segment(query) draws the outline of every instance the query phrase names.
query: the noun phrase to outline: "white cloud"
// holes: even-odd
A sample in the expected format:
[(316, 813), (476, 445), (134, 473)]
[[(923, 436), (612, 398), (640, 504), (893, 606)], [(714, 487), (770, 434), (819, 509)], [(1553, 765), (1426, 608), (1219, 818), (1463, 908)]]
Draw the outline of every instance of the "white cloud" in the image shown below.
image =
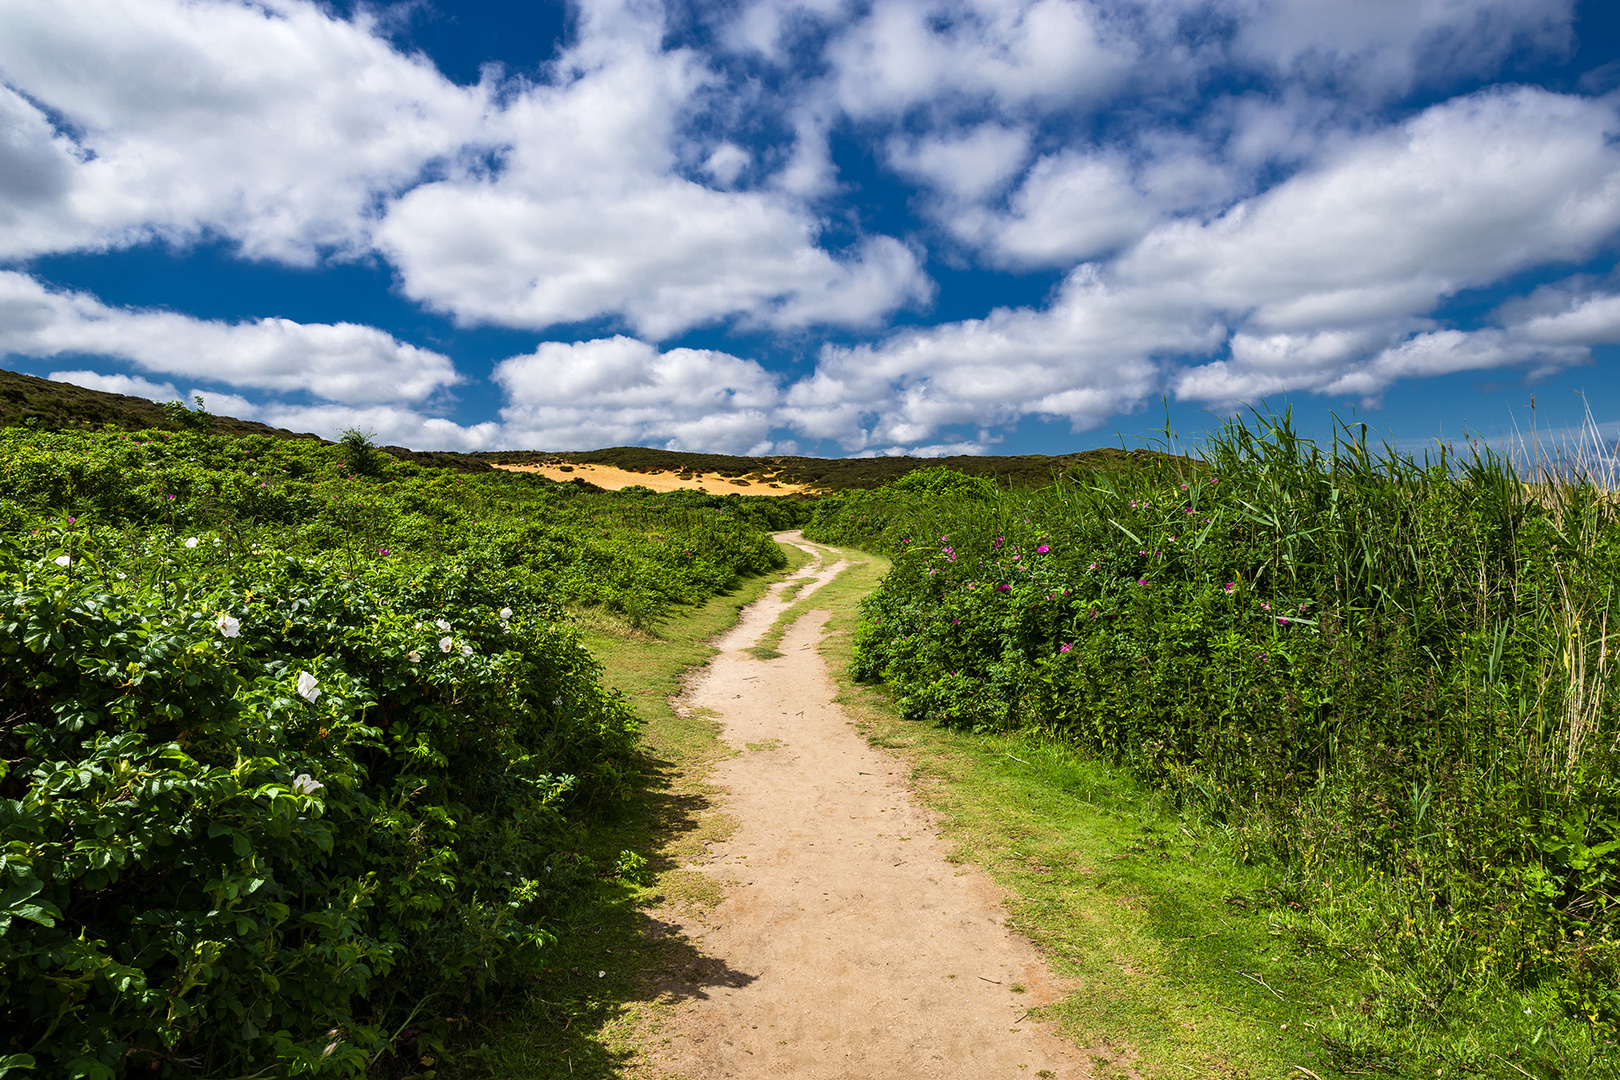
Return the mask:
[(498, 176), (470, 172), (418, 187), (393, 204), (376, 238), (403, 273), (405, 293), (462, 320), (533, 328), (620, 315), (640, 334), (660, 339), (690, 327), (734, 316), (777, 327), (821, 323), (864, 324), (929, 291), (915, 255), (892, 239), (874, 236), (840, 259), (818, 246), (819, 225), (797, 198), (780, 191), (718, 191), (676, 173), (680, 115), (712, 76), (688, 53), (659, 51), (656, 43), (626, 29), (621, 39), (587, 38), (559, 62), (556, 83), (528, 87), (492, 123), (507, 147)]
[(730, 187), (735, 184), (739, 176), (752, 162), (752, 155), (746, 150), (732, 142), (725, 142), (716, 148), (703, 163), (703, 170), (723, 187)]
[(1210, 224), (1190, 220), (1161, 228), (1121, 259), (1116, 270), (1122, 279), (1145, 285), (1176, 280), (1196, 283), (1214, 306), (1256, 310), (1252, 320), (1260, 327), (1288, 330), (1353, 325), (1428, 311), (1443, 295), (1539, 264), (1583, 258), (1608, 241), (1620, 224), (1620, 150), (1609, 142), (1620, 121), (1608, 104), (1529, 89), (1486, 92), (1436, 106), (1397, 128), (1353, 141), (1323, 163), (1242, 204)]
[(1298, 78), (1360, 88), (1378, 95), (1399, 94), (1422, 82), (1492, 72), (1517, 49), (1541, 55), (1558, 55), (1570, 47), (1574, 0), (1226, 0), (1215, 9), (1235, 20), (1238, 28), (1232, 51), (1236, 59)]
[(1106, 29), (1093, 6), (1071, 0), (877, 0), (865, 16), (838, 35), (826, 49), (841, 106), (854, 117), (905, 113), (909, 108), (943, 99), (986, 99), (1012, 114), (1030, 106), (1064, 106), (1076, 103), (1094, 104), (1121, 84), (1137, 51), (1133, 43)]
[(251, 4), (220, 0), (76, 0), (67, 10), (56, 0), (8, 0), (0, 6), (0, 80), (64, 117), (72, 138), (54, 133), (38, 109), (9, 93), (0, 96), (0, 123), (13, 132), (0, 175), (20, 173), (38, 194), (30, 205), (10, 208), (10, 227), (0, 232), (0, 255), (123, 245), (151, 237), (184, 242), (211, 230), (237, 240), (249, 256), (309, 262), (317, 248), (363, 249), (373, 201), (417, 179), (424, 167), (476, 138), (488, 102), (486, 88), (460, 88), (446, 81), (424, 58), (403, 55), (372, 34), (364, 21), (347, 22), (304, 0), (272, 0)]
[[(1429, 316), (1446, 296), (1522, 270), (1590, 255), (1620, 230), (1620, 151), (1610, 139), (1618, 120), (1608, 103), (1521, 89), (1480, 94), (1434, 107), (1403, 125), (1346, 142), (1323, 161), (1208, 222), (1190, 218), (1159, 225), (1114, 261), (1077, 269), (1047, 310), (996, 310), (987, 318), (896, 335), (880, 345), (826, 350), (815, 375), (788, 389), (783, 415), (808, 436), (837, 439), (847, 450), (927, 440), (948, 424), (1004, 424), (1026, 414), (1066, 417), (1077, 429), (1094, 426), (1171, 384), (1179, 397), (1224, 402), (1288, 390), (1372, 397), (1393, 380), (1462, 369), (1578, 363), (1586, 352), (1558, 342), (1606, 335), (1614, 314), (1607, 299), (1589, 298), (1541, 316), (1551, 322), (1469, 335), (1432, 329)], [(1229, 356), (1187, 369), (1178, 366), (1229, 347)]]
[(1130, 164), (1121, 154), (1066, 151), (1044, 157), (1033, 168), (1012, 199), (1008, 213), (995, 217), (986, 216), (979, 226), (980, 240), (999, 261), (1015, 265), (1065, 265), (1077, 259), (1096, 258), (1139, 238), (1161, 219), (1161, 209), (1135, 184)]
[(785, 422), (811, 438), (836, 440), (846, 451), (862, 451), (883, 445), (923, 443), (951, 426), (1007, 424), (1028, 413), (1066, 419), (1075, 431), (1095, 427), (1114, 414), (1131, 411), (1161, 387), (1158, 356), (1204, 351), (1218, 344), (1223, 331), (1197, 315), (1167, 310), (1147, 295), (1117, 292), (1101, 280), (1095, 268), (1084, 267), (1072, 274), (1049, 309), (997, 309), (985, 318), (898, 334), (877, 345), (825, 349), (814, 374), (788, 388), (780, 414)]
[(775, 377), (754, 362), (710, 350), (676, 349), (663, 352), (642, 341), (621, 336), (590, 341), (542, 343), (533, 353), (501, 361), (493, 376), (506, 393), (507, 404), (502, 410), (506, 441), (546, 449), (580, 449), (614, 445), (656, 443), (670, 449), (694, 449), (745, 454), (769, 453), (780, 391)]
[(173, 383), (155, 383), (140, 377), (117, 374), (103, 374), (86, 370), (52, 371), (48, 377), (51, 381), (61, 382), (99, 391), (143, 398), (152, 401), (164, 402), (178, 400), (178, 393)]
[(236, 323), (199, 319), (176, 313), (111, 307), (86, 294), (51, 290), (24, 274), (0, 270), (0, 352), (35, 357), (90, 354), (126, 360), (144, 371), (200, 379), (274, 392), (308, 392), (331, 401), (354, 405), (390, 402), (422, 402), (461, 380), (447, 357), (400, 341), (375, 328), (353, 324), (303, 324), (275, 317)]
[[(334, 440), (349, 428), (372, 432), (379, 445), (400, 445), (408, 448), (467, 451), (510, 448), (514, 445), (504, 437), (501, 425), (493, 422), (465, 425), (405, 408), (387, 405), (355, 407), (332, 404), (305, 406), (271, 403), (255, 407), (247, 418), (295, 431), (312, 433)], [(214, 408), (208, 395), (203, 395), (212, 412), (242, 416), (228, 407)]]
[(987, 123), (967, 130), (917, 139), (892, 138), (887, 146), (890, 165), (903, 173), (923, 181), (954, 200), (978, 201), (992, 194), (1019, 171), (1029, 151), (1030, 137), (1028, 130)]

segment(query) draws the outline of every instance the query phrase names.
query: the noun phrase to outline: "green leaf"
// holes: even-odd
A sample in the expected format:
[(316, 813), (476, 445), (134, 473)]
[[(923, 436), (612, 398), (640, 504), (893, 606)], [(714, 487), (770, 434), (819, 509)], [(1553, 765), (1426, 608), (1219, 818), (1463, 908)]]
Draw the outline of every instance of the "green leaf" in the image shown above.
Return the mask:
[(36, 1065), (36, 1061), (31, 1055), (23, 1053), (0, 1055), (0, 1078), (4, 1078), (12, 1072), (20, 1070), (33, 1070)]

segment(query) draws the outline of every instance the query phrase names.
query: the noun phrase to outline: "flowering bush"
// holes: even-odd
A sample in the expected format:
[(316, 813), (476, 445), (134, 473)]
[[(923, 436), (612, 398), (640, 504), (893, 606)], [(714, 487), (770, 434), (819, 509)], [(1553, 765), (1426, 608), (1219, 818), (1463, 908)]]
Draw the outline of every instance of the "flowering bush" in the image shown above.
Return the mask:
[[(431, 1046), (434, 1017), (532, 967), (547, 939), (546, 917), (582, 878), (566, 823), (571, 814), (621, 798), (634, 736), (629, 710), (599, 686), (596, 667), (550, 602), (501, 575), (461, 564), (426, 570), (385, 563), (353, 576), (331, 562), (272, 556), (240, 568), (227, 583), (160, 589), (60, 567), (7, 545), (0, 558), (0, 865), (0, 1028), (13, 1034), (0, 1059), (58, 1076), (279, 1074), (360, 1075), (408, 1015)], [(433, 619), (452, 614), (461, 648), (448, 656), (428, 649)]]
[(1236, 424), (1206, 446), (1206, 458), (981, 500), (880, 491), (824, 500), (806, 534), (821, 541), (862, 543), (893, 557), (893, 568), (864, 606), (854, 660), (857, 677), (888, 682), (904, 715), (982, 732), (1020, 728), (1088, 746), (1227, 830), (1242, 858), (1278, 864), (1297, 880), (1349, 880), (1373, 870), (1403, 884), (1414, 908), (1431, 912), (1453, 981), (1490, 971), (1518, 987), (1555, 986), (1566, 1011), (1609, 1041), (1620, 1029), (1620, 691), (1609, 629), (1620, 588), (1620, 516), (1612, 491), (1558, 477), (1533, 487), (1485, 453), (1464, 464), (1376, 456), (1356, 442), (1324, 455), (1281, 422), (1255, 432)]

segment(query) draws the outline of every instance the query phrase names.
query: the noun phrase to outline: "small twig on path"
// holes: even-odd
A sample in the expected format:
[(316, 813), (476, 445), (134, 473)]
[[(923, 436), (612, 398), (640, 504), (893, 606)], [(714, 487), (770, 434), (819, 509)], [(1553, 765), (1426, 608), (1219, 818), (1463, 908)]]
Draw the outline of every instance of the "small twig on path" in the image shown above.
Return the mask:
[(1024, 764), (1029, 765), (1030, 763), (1013, 755), (1009, 752), (1004, 755), (1013, 760)]
[(978, 978), (984, 981), (998, 985), (1002, 985), (998, 980), (992, 980), (982, 976), (976, 978)]
[(1254, 982), (1268, 991), (1280, 1001), (1287, 1001), (1284, 997), (1274, 989), (1267, 984), (1264, 979), (1244, 971), (1239, 970), (1236, 973)]
[(1492, 1056), (1496, 1057), (1511, 1068), (1520, 1073), (1534, 1080), (1532, 1075), (1512, 1062), (1493, 1052)]
[(1292, 1068), (1315, 1080), (1323, 1080), (1320, 1076), (1313, 1071), (1299, 1065), (1294, 1065)]

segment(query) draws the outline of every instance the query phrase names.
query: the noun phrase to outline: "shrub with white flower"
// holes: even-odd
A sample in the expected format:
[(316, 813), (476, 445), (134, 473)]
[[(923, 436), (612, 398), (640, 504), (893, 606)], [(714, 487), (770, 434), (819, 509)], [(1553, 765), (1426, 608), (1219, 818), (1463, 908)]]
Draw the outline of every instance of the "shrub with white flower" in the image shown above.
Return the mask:
[(442, 618), (436, 620), (435, 625), (442, 631), (448, 632), (452, 628), (448, 621)]
[(64, 554), (57, 557), (53, 560), (56, 565), (66, 568), (71, 565), (71, 560), (70, 556)]
[(294, 791), (301, 795), (310, 796), (323, 789), (325, 785), (314, 779), (307, 773), (300, 773), (293, 781), (291, 785)]
[(194, 536), (189, 538), (184, 542), (184, 546), (188, 549), (195, 549), (198, 544), (198, 538)]
[(415, 649), (412, 649), (407, 652), (407, 659), (413, 663), (419, 663), (421, 660), (421, 655), (419, 651)]
[(453, 644), (453, 638), (446, 636), (439, 640), (438, 645), (441, 651), (448, 654), (452, 650)]
[(499, 618), (504, 622), (510, 620), (513, 615), (513, 610), (509, 607), (503, 607), (499, 613)]
[(321, 694), (316, 677), (306, 671), (300, 671), (297, 682), (297, 694), (313, 705)]
[(465, 657), (469, 657), (473, 654), (473, 650), (471, 646), (463, 644), (460, 648), (461, 655)]
[(222, 614), (215, 623), (219, 631), (225, 638), (237, 638), (240, 634), (240, 621), (227, 614)]

